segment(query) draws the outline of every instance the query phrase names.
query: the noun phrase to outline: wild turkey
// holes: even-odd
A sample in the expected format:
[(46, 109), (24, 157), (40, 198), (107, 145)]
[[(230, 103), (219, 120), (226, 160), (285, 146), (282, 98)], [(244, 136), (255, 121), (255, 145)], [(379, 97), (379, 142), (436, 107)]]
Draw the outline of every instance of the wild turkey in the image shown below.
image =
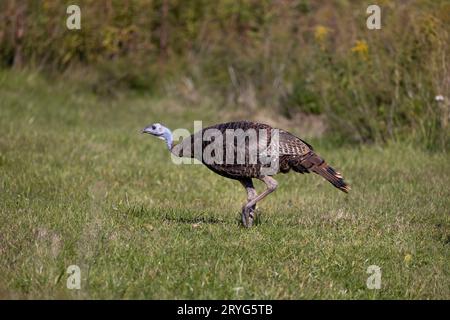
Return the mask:
[[(280, 172), (285, 174), (291, 170), (300, 173), (306, 173), (313, 172), (320, 175), (340, 190), (347, 193), (350, 189), (349, 185), (345, 183), (341, 175), (332, 168), (319, 156), (315, 153), (311, 145), (286, 131), (273, 128), (269, 125), (247, 121), (238, 121), (219, 124), (203, 129), (184, 139), (178, 144), (173, 145), (173, 134), (169, 129), (158, 123), (153, 124), (143, 129), (143, 133), (147, 133), (166, 141), (167, 146), (170, 152), (178, 157), (196, 158), (214, 172), (228, 178), (237, 180), (243, 185), (247, 192), (247, 201), (242, 210), (242, 221), (245, 227), (251, 227), (255, 218), (255, 211), (256, 203), (264, 198), (277, 188), (278, 183), (272, 176)], [(258, 195), (253, 184), (253, 177), (262, 181), (268, 186), (265, 191)], [(271, 166), (274, 157), (276, 161), (275, 171)], [(207, 154), (208, 148), (212, 150)]]

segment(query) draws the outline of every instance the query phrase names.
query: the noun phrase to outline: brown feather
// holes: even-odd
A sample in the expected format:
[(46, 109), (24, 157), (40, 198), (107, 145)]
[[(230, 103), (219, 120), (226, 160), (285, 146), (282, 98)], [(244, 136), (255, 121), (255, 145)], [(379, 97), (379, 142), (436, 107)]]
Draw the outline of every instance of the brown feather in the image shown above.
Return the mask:
[[(259, 153), (257, 163), (250, 163), (249, 158), (249, 150), (253, 149), (257, 146), (251, 145), (251, 141), (247, 141), (244, 148), (237, 148), (237, 141), (226, 141), (226, 131), (229, 129), (235, 130), (240, 129), (245, 132), (250, 129), (256, 130), (258, 142), (260, 139), (260, 130), (265, 131), (267, 139), (264, 142), (268, 148), (271, 141), (271, 135), (273, 128), (269, 125), (247, 121), (238, 121), (219, 124), (205, 128), (185, 139), (179, 144), (172, 148), (172, 153), (179, 156), (195, 158), (194, 149), (195, 140), (199, 139), (203, 150), (213, 141), (203, 141), (202, 137), (205, 131), (209, 129), (216, 129), (222, 133), (223, 139), (223, 159), (222, 163), (207, 163), (203, 157), (203, 152), (196, 158), (201, 161), (211, 170), (218, 174), (228, 178), (240, 180), (244, 178), (261, 178), (261, 169), (263, 165), (259, 158)], [(340, 174), (331, 167), (319, 156), (313, 151), (313, 147), (308, 143), (286, 131), (279, 129), (279, 168), (278, 172), (287, 173), (292, 169), (297, 172), (302, 173), (308, 173), (311, 171), (322, 176), (337, 188), (344, 192), (348, 192), (350, 188), (345, 182)], [(238, 155), (244, 153), (245, 162), (242, 164), (236, 163), (225, 163), (226, 157), (225, 153), (227, 144), (234, 146), (233, 157), (236, 161)], [(187, 153), (185, 150), (191, 150)]]

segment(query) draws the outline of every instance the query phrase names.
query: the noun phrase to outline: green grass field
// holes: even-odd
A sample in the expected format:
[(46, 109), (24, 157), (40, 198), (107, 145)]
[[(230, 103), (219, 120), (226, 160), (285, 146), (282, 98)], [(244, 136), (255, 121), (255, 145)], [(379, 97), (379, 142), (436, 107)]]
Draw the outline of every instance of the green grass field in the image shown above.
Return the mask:
[[(392, 144), (386, 146), (334, 147), (320, 138), (311, 140), (318, 153), (343, 174), (353, 189), (347, 196), (316, 175), (278, 175), (279, 189), (259, 204), (260, 223), (248, 231), (240, 226), (240, 209), (246, 198), (245, 191), (239, 183), (218, 176), (201, 165), (177, 166), (173, 164), (163, 142), (138, 132), (150, 122), (162, 122), (171, 127), (185, 127), (192, 130), (192, 121), (196, 119), (212, 125), (223, 120), (211, 106), (184, 107), (172, 100), (120, 94), (114, 99), (98, 98), (78, 85), (61, 82), (48, 82), (33, 74), (0, 72), (0, 298), (82, 299), (86, 298), (191, 299), (211, 298), (286, 299), (320, 298), (343, 299), (415, 299), (450, 299), (450, 158), (448, 153), (427, 153), (419, 146)], [(367, 269), (371, 265), (380, 266), (382, 273), (381, 290), (371, 290), (366, 287)], [(81, 270), (81, 290), (66, 289), (68, 265), (78, 265)], [(288, 129), (297, 134), (302, 134), (294, 127)]]

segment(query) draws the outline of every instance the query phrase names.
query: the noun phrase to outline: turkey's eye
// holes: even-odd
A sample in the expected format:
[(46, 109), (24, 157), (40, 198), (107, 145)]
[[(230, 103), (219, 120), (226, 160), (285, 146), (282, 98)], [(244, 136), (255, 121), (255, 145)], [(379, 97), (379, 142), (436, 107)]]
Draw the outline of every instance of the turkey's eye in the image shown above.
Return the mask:
[(156, 126), (154, 125), (152, 125), (152, 129), (155, 130), (156, 128)]

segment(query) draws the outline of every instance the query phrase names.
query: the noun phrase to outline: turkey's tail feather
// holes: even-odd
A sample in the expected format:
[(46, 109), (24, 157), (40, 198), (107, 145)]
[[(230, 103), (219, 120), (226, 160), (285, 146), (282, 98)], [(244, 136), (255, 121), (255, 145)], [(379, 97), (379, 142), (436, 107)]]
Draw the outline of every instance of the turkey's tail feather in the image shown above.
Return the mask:
[(321, 158), (313, 152), (311, 152), (300, 162), (300, 166), (294, 168), (294, 170), (302, 173), (306, 171), (311, 171), (321, 176), (331, 183), (334, 186), (343, 192), (348, 193), (350, 189), (350, 187), (344, 180), (341, 174), (335, 170), (330, 166)]
[(324, 161), (324, 165), (319, 166), (311, 168), (311, 172), (312, 171), (322, 176), (337, 188), (342, 191), (346, 193), (350, 192), (350, 187), (343, 179), (343, 178), (340, 173), (335, 171), (332, 167), (328, 166)]

